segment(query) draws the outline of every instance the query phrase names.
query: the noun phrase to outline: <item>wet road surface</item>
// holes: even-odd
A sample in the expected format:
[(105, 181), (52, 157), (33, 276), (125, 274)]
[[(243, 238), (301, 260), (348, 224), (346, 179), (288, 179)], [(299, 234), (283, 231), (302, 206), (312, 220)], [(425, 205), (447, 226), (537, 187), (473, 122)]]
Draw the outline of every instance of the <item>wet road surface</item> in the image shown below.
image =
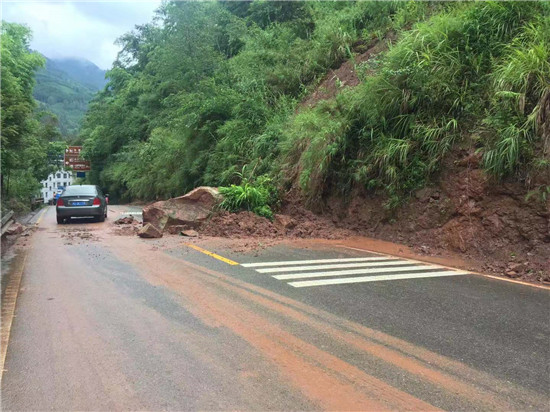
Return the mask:
[[(335, 277), (295, 278), (296, 274), (320, 270), (356, 270), (357, 259), (377, 257), (370, 253), (316, 242), (284, 243), (257, 251), (235, 252), (227, 242), (186, 240), (176, 235), (150, 241), (122, 235), (112, 220), (140, 209), (111, 205), (107, 223), (79, 222), (57, 226), (53, 207), (47, 210), (29, 244), (2, 381), (2, 407), (7, 410), (323, 410), (546, 410), (549, 403), (550, 324), (548, 320), (549, 290), (497, 281), (474, 275), (464, 275), (344, 284), (321, 284), (310, 287), (292, 287), (291, 281), (330, 279)], [(339, 260), (329, 268), (259, 272), (257, 268), (277, 269), (282, 261), (314, 261), (300, 265), (326, 266), (325, 259)], [(401, 274), (413, 273), (391, 258), (389, 267), (401, 267)], [(215, 252), (221, 260), (204, 251)]]

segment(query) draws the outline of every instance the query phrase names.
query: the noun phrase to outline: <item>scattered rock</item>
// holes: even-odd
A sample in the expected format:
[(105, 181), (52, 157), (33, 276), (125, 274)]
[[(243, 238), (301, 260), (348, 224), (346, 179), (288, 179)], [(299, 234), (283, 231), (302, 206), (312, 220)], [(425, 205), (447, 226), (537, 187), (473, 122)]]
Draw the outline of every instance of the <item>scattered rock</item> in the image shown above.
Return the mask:
[(175, 226), (170, 226), (166, 228), (165, 228), (168, 233), (173, 235), (177, 235), (181, 233), (183, 231), (188, 229), (190, 228), (186, 225), (173, 225)]
[(524, 264), (520, 263), (512, 262), (510, 263), (509, 263), (507, 267), (507, 271), (519, 272), (523, 271), (524, 267)]
[(181, 235), (189, 237), (198, 237), (199, 235), (199, 233), (197, 231), (193, 230), (183, 230), (182, 232), (181, 230)]
[(143, 222), (152, 224), (161, 230), (161, 231), (168, 227), (178, 225), (184, 225), (190, 228), (196, 228), (209, 217), (213, 209), (223, 198), (216, 188), (203, 186), (195, 189), (183, 196), (163, 201), (156, 202), (143, 208)]
[(114, 223), (119, 225), (124, 224), (132, 224), (136, 221), (133, 215), (129, 215), (129, 216), (118, 218), (120, 219), (115, 220), (115, 222)]
[(24, 231), (25, 227), (19, 223), (17, 222), (15, 222), (9, 227), (5, 233), (5, 234), (9, 236), (21, 234)]
[(162, 233), (160, 230), (150, 223), (148, 223), (140, 229), (138, 233), (138, 236), (144, 238), (160, 238), (162, 237)]

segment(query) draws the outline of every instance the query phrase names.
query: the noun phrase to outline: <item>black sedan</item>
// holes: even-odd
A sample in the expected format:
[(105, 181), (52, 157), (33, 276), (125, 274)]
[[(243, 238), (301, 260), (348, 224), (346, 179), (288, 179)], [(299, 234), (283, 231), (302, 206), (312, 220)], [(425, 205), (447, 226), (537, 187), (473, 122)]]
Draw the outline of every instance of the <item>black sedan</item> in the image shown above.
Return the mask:
[(94, 185), (74, 185), (66, 188), (58, 199), (56, 206), (57, 223), (61, 224), (73, 217), (95, 217), (98, 221), (103, 222), (107, 216), (107, 201), (100, 188)]

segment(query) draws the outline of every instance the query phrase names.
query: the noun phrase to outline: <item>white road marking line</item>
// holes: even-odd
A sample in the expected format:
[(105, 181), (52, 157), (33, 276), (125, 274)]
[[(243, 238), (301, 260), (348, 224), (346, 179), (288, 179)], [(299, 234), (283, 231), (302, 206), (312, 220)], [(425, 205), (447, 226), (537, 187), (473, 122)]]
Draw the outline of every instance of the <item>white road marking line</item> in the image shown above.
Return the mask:
[(469, 273), (464, 271), (444, 271), (440, 272), (422, 273), (414, 274), (386, 275), (358, 277), (348, 278), (326, 279), (306, 281), (289, 282), (288, 284), (294, 287), (305, 287), (327, 285), (344, 284), (370, 282), (393, 280), (424, 278), (437, 277), (454, 276), (465, 275)]
[(387, 268), (371, 268), (352, 270), (333, 271), (323, 272), (298, 273), (272, 276), (274, 278), (279, 280), (296, 279), (303, 278), (326, 277), (347, 275), (368, 274), (388, 273), (397, 272), (417, 272), (422, 271), (437, 270), (441, 271), (441, 268), (431, 266), (424, 265), (420, 266), (395, 267)]
[(419, 265), (420, 263), (415, 263), (408, 261), (386, 258), (378, 258), (380, 260), (361, 263), (339, 264), (324, 265), (304, 266), (298, 266), (277, 268), (257, 269), (256, 272), (265, 273), (293, 272), (298, 271), (320, 270), (329, 269), (350, 268), (367, 267), (373, 267), (396, 266), (406, 266)]
[(281, 266), (285, 266), (305, 264), (326, 263), (352, 262), (372, 261), (373, 260), (380, 259), (380, 257), (365, 257), (363, 258), (351, 258), (331, 259), (309, 260), (282, 261), (280, 262), (275, 261), (271, 262), (266, 262), (246, 263), (240, 265), (246, 267), (258, 267)]

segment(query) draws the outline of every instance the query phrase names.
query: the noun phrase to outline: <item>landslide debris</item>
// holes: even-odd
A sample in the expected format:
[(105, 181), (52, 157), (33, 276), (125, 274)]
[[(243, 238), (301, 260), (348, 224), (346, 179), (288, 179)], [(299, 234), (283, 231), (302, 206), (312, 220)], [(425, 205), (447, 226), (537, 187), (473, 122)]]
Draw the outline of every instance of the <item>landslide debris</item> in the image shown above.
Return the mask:
[(134, 217), (133, 215), (129, 215), (129, 216), (122, 217), (114, 221), (115, 224), (119, 225), (134, 224), (138, 223), (138, 222)]
[[(482, 169), (480, 155), (472, 149), (456, 149), (445, 160), (440, 176), (432, 186), (418, 190), (402, 207), (389, 211), (383, 208), (385, 198), (372, 196), (359, 189), (350, 196), (349, 201), (336, 197), (327, 199), (317, 211), (328, 219), (338, 221), (337, 225), (364, 236), (405, 244), (424, 254), (439, 255), (451, 252), (458, 254), (472, 263), (478, 271), (543, 282), (550, 282), (550, 199), (544, 200), (535, 196), (529, 196), (530, 190), (521, 182), (509, 181), (497, 184)], [(292, 198), (286, 208), (302, 208), (299, 198)]]
[(139, 237), (146, 238), (161, 238), (163, 235), (162, 231), (160, 230), (152, 224), (151, 223), (147, 223), (139, 230), (137, 234)]
[(198, 227), (203, 222), (207, 220), (215, 206), (221, 202), (222, 197), (216, 188), (203, 186), (197, 188), (182, 196), (163, 201), (159, 201), (144, 207), (143, 212), (143, 220), (144, 224), (150, 223), (161, 231), (172, 226), (181, 226), (187, 229), (193, 229)]
[(255, 237), (262, 238), (312, 238), (339, 239), (354, 235), (352, 231), (338, 227), (332, 222), (305, 209), (302, 209), (292, 217), (281, 214), (275, 215), (273, 222), (248, 211), (233, 213), (222, 211), (212, 216), (199, 230), (201, 234), (218, 237), (239, 238)]

